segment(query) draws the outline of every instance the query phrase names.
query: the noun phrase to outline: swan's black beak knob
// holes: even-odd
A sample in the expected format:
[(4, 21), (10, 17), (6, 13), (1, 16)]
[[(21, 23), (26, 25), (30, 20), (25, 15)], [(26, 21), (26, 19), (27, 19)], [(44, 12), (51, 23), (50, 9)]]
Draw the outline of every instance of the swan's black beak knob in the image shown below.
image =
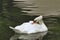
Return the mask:
[(39, 24), (40, 23), (35, 20), (32, 22), (37, 23)]

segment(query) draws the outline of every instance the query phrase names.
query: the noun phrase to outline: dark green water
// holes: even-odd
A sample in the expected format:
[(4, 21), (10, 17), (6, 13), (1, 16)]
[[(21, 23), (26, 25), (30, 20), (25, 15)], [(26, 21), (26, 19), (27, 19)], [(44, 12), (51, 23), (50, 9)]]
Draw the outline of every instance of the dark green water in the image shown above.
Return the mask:
[(44, 40), (60, 40), (60, 18), (58, 17), (53, 17), (55, 16), (52, 17), (51, 15), (49, 18), (48, 16), (45, 20), (45, 22), (50, 32), (48, 32), (48, 33), (44, 38)]
[[(44, 21), (47, 26), (49, 30), (48, 34), (42, 39), (45, 40), (60, 40), (60, 17), (52, 16), (48, 16), (50, 17), (44, 17)], [(12, 21), (12, 23), (7, 21), (1, 20), (0, 21), (0, 40), (9, 40), (9, 38), (15, 33), (10, 29), (9, 29), (8, 25), (9, 27), (8, 23), (13, 24), (10, 26), (15, 26), (20, 24), (24, 22), (25, 21), (33, 20), (35, 17), (36, 16), (26, 16), (21, 18), (21, 22), (17, 23), (13, 23)], [(6, 23), (7, 23), (7, 24), (6, 25)]]

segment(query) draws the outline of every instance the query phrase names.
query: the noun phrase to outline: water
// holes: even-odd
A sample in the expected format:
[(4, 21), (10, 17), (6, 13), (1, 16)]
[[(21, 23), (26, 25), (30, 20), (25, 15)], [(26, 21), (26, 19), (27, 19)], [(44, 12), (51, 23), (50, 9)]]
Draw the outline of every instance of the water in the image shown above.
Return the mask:
[(45, 19), (45, 22), (47, 26), (48, 27), (50, 32), (48, 32), (47, 36), (44, 37), (44, 40), (60, 40), (60, 18), (58, 17), (50, 17), (52, 16), (48, 17)]
[[(46, 16), (46, 15), (60, 15), (60, 0), (24, 0), (29, 2), (27, 2), (27, 4), (31, 3), (33, 6), (36, 6), (37, 8), (34, 8), (32, 10), (34, 9), (33, 13), (32, 11), (31, 12), (27, 12), (28, 13), (31, 15), (30, 13), (32, 12), (32, 15), (45, 15)], [(22, 2), (22, 3), (16, 2), (17, 5), (16, 6), (20, 8), (23, 6), (24, 7), (28, 6)], [(14, 1), (17, 1), (17, 0)], [(21, 4), (23, 4), (21, 5)], [(26, 12), (26, 11), (25, 12)]]
[[(22, 16), (20, 17), (20, 15), (19, 14), (22, 12), (19, 12), (20, 11), (20, 9), (17, 9), (15, 8), (15, 9), (13, 8), (11, 8), (9, 13), (11, 12), (11, 14), (9, 14), (12, 17), (6, 19), (6, 17), (5, 17), (6, 15), (9, 15), (7, 14), (5, 15), (5, 16), (3, 16), (3, 18), (1, 19), (1, 17), (0, 17), (0, 40), (9, 40), (9, 38), (13, 35), (14, 35), (14, 32), (11, 29), (9, 29), (10, 24), (12, 26), (20, 25), (22, 23), (26, 21), (30, 21), (31, 20), (34, 19), (35, 16)], [(59, 17), (55, 16), (55, 17), (52, 17), (52, 16), (46, 17), (44, 18), (44, 21), (47, 26), (48, 27), (50, 32), (48, 32), (48, 34), (43, 38), (43, 40), (60, 40), (60, 16)], [(49, 14), (53, 14), (53, 15), (60, 15), (60, 0), (40, 0), (39, 1), (37, 0), (38, 3), (37, 4), (41, 5), (39, 7), (40, 7), (40, 12), (44, 12), (42, 13), (44, 15), (46, 14), (47, 15), (48, 14), (49, 15)], [(16, 16), (13, 16), (13, 15), (16, 15)], [(40, 4), (39, 3), (40, 3)], [(16, 9), (16, 10), (15, 9)], [(40, 14), (39, 14), (40, 15)], [(19, 16), (18, 16), (19, 15)]]
[[(44, 21), (47, 26), (50, 32), (48, 32), (48, 34), (43, 38), (43, 40), (60, 40), (60, 17), (57, 16), (48, 16), (48, 17), (44, 17)], [(0, 40), (9, 40), (10, 37), (15, 33), (11, 29), (9, 29), (9, 27), (8, 27), (9, 25), (7, 25), (8, 21), (3, 21), (3, 20), (0, 20)], [(33, 20), (35, 18), (35, 16), (25, 16), (25, 17), (23, 17), (23, 19), (21, 18), (21, 21), (19, 19), (18, 24), (14, 22), (14, 23), (12, 23), (12, 26), (15, 26), (18, 25), (26, 21), (30, 21), (30, 20)], [(24, 19), (24, 20), (23, 20)], [(10, 22), (9, 23), (10, 23)]]

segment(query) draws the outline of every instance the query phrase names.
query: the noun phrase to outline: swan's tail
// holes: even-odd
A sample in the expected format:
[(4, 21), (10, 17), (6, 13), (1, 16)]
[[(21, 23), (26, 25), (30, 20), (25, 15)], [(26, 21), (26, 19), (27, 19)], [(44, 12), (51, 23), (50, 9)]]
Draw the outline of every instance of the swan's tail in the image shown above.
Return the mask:
[(21, 33), (21, 31), (10, 26), (8, 27), (11, 29), (16, 33)]
[(16, 29), (10, 26), (8, 27), (11, 29)]

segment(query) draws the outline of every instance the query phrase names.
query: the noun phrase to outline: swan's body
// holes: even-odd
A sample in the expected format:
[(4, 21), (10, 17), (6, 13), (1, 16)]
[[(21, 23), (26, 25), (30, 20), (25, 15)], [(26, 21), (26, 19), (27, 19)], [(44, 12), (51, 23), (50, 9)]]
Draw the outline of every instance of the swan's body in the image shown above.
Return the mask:
[(19, 30), (23, 33), (32, 34), (30, 33), (42, 32), (47, 31), (47, 27), (45, 27), (45, 26), (41, 24), (41, 25), (36, 23), (32, 24), (32, 23), (27, 22), (25, 23), (24, 23), (21, 25), (15, 27), (15, 29)]
[[(35, 17), (34, 21), (31, 21), (27, 22), (15, 27), (16, 28), (10, 28), (12, 29), (16, 32), (20, 34), (21, 33), (25, 33), (29, 35), (22, 35), (18, 38), (27, 39), (34, 39), (32, 38), (36, 39), (40, 37), (41, 36), (42, 38), (45, 34), (46, 36), (46, 34), (48, 30), (48, 29), (44, 23), (42, 19), (42, 16), (40, 16), (36, 18)], [(38, 21), (39, 23), (40, 24), (37, 23)], [(35, 24), (34, 22), (35, 20)], [(35, 33), (36, 33), (36, 34), (35, 35)]]

